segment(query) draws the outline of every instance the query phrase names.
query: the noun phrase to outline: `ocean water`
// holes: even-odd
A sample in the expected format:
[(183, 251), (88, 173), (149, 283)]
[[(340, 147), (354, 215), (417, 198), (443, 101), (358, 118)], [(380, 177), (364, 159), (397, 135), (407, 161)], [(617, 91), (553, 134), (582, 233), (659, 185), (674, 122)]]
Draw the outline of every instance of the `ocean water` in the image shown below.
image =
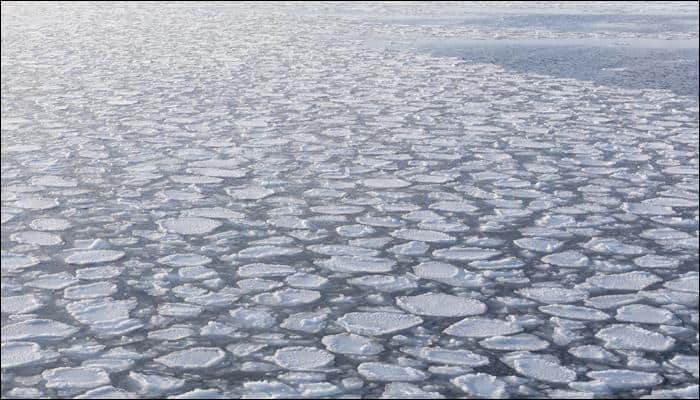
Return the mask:
[(698, 396), (698, 3), (326, 3), (245, 4), (237, 3), (16, 3), (2, 3), (1, 105), (2, 249), (2, 398), (477, 398), (645, 398)]

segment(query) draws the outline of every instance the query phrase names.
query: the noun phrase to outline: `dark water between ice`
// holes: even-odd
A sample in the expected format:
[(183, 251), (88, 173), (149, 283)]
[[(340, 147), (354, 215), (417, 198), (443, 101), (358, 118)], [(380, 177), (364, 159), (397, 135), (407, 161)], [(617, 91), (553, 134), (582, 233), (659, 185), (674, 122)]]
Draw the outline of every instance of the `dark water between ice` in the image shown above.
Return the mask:
[[(698, 19), (687, 14), (647, 15), (518, 14), (514, 15), (481, 14), (465, 16), (456, 15), (428, 18), (406, 16), (382, 19), (381, 22), (421, 26), (467, 27), (480, 29), (503, 30), (505, 37), (492, 40), (474, 40), (470, 38), (420, 38), (403, 42), (399, 47), (412, 47), (439, 56), (459, 57), (469, 62), (497, 64), (515, 72), (544, 74), (558, 77), (592, 81), (597, 84), (636, 89), (666, 89), (680, 95), (698, 97), (698, 38), (687, 39), (682, 36), (698, 32)], [(540, 32), (541, 37), (522, 39), (510, 37), (506, 32), (513, 29)], [(546, 37), (561, 33), (578, 33), (580, 38), (563, 38)], [(649, 35), (668, 36), (666, 39), (650, 38)], [(588, 34), (600, 35), (600, 38), (590, 38)]]
[(650, 88), (670, 90), (677, 94), (698, 97), (698, 53), (697, 42), (693, 48), (686, 40), (682, 47), (668, 42), (668, 47), (663, 47), (662, 41), (654, 41), (653, 46), (646, 46), (628, 41), (592, 40), (554, 40), (547, 40), (437, 41), (421, 41), (421, 46), (430, 50), (433, 55), (442, 56), (456, 56), (470, 62), (497, 64), (515, 72), (544, 74), (559, 77), (591, 81), (602, 85), (638, 89)]

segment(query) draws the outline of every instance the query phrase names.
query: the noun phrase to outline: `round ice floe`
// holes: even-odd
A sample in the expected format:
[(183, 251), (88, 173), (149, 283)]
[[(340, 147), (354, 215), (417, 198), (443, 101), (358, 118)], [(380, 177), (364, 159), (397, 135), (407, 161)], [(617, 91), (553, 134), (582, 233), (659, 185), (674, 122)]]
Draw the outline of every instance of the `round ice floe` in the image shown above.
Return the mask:
[(242, 169), (232, 170), (234, 169), (212, 168), (188, 168), (187, 172), (194, 174), (202, 175), (211, 177), (228, 178), (239, 178), (244, 177), (247, 173), (246, 169), (240, 170)]
[(441, 262), (429, 261), (418, 265), (413, 268), (417, 276), (425, 279), (438, 280), (442, 280), (454, 278), (460, 274), (463, 270), (450, 264)]
[(323, 329), (326, 325), (327, 313), (323, 312), (302, 312), (293, 314), (284, 320), (280, 326), (286, 329), (310, 333), (316, 333)]
[(123, 270), (113, 266), (102, 266), (100, 267), (91, 267), (79, 269), (75, 271), (77, 278), (84, 280), (93, 280), (108, 279), (120, 276)]
[(356, 218), (357, 222), (366, 225), (380, 227), (397, 228), (406, 224), (402, 221), (390, 216), (376, 216), (364, 215)]
[(58, 200), (54, 199), (50, 199), (37, 197), (24, 197), (15, 201), (15, 205), (20, 208), (32, 210), (42, 210), (51, 209), (57, 207), (59, 204)]
[(182, 216), (193, 217), (199, 217), (217, 219), (224, 219), (235, 220), (244, 218), (245, 214), (224, 208), (220, 207), (214, 207), (210, 208), (196, 208), (182, 211)]
[(131, 371), (127, 378), (127, 384), (131, 390), (136, 390), (139, 394), (149, 396), (162, 396), (167, 393), (182, 388), (185, 384), (185, 380), (167, 376), (151, 374), (143, 374)]
[(404, 367), (397, 365), (379, 362), (367, 362), (359, 365), (357, 369), (360, 375), (371, 381), (389, 381), (393, 382), (422, 381), (427, 377), (425, 373), (412, 367)]
[(7, 296), (3, 296), (0, 302), (0, 306), (2, 313), (11, 314), (19, 314), (28, 313), (42, 308), (44, 304), (42, 302), (36, 295), (28, 294), (29, 295)]
[(555, 383), (566, 383), (575, 381), (576, 377), (576, 372), (568, 368), (561, 365), (559, 359), (552, 355), (544, 355), (527, 352), (517, 352), (504, 355), (501, 360), (520, 374), (538, 380)]
[(157, 260), (159, 263), (175, 267), (198, 266), (206, 265), (212, 261), (209, 257), (202, 255), (190, 253), (185, 253), (183, 254), (174, 254), (162, 257)]
[(613, 354), (605, 349), (599, 346), (595, 345), (586, 345), (582, 346), (574, 347), (568, 350), (569, 353), (578, 358), (597, 361), (602, 362), (614, 362), (619, 361), (618, 357)]
[(619, 308), (615, 317), (618, 321), (653, 324), (667, 324), (671, 323), (675, 320), (674, 315), (671, 311), (643, 304), (631, 304)]
[(609, 369), (611, 370), (592, 371), (587, 373), (587, 376), (595, 380), (605, 383), (605, 385), (613, 389), (629, 389), (643, 387), (655, 386), (661, 383), (663, 379), (660, 375), (653, 373), (629, 370), (615, 369)]
[(674, 215), (675, 213), (671, 207), (651, 204), (637, 203), (624, 203), (621, 208), (627, 212), (632, 214), (641, 215), (657, 216), (670, 215)]
[[(184, 298), (186, 302), (200, 305), (206, 308), (216, 308), (227, 307), (229, 306), (239, 299), (241, 293), (235, 289), (230, 289), (226, 288), (218, 292), (213, 291), (202, 295), (197, 295)], [(194, 268), (204, 268), (202, 267), (191, 267)]]
[(293, 346), (284, 348), (277, 350), (272, 358), (276, 364), (286, 369), (300, 371), (316, 370), (327, 366), (334, 361), (335, 356), (327, 351), (312, 347)]
[(693, 356), (678, 354), (673, 357), (669, 362), (671, 364), (679, 368), (681, 368), (693, 374), (697, 379), (699, 374), (699, 356)]
[(237, 325), (247, 329), (265, 329), (271, 327), (276, 323), (276, 319), (273, 314), (265, 310), (238, 308), (229, 312), (233, 319), (233, 320)]
[(697, 166), (675, 166), (671, 167), (664, 168), (663, 172), (666, 174), (681, 175), (697, 175), (699, 174)]
[(493, 350), (510, 351), (536, 351), (546, 349), (550, 343), (532, 334), (523, 333), (510, 336), (497, 336), (488, 338), (481, 341), (479, 343), (482, 347)]
[(398, 255), (410, 257), (411, 256), (420, 256), (424, 254), (430, 247), (429, 245), (423, 242), (415, 241), (411, 241), (403, 244), (394, 246), (388, 249), (387, 251)]
[(185, 350), (176, 351), (154, 359), (154, 361), (165, 365), (170, 368), (191, 369), (202, 369), (215, 367), (223, 362), (226, 356), (226, 352), (218, 348), (212, 347), (196, 347)]
[(521, 248), (532, 251), (543, 252), (549, 253), (555, 251), (561, 247), (565, 243), (555, 239), (546, 238), (530, 237), (519, 239), (514, 241), (515, 245)]
[(336, 321), (349, 332), (361, 335), (378, 336), (400, 331), (422, 324), (423, 320), (419, 317), (408, 314), (388, 312), (353, 312), (346, 314)]
[(643, 298), (637, 294), (623, 294), (621, 295), (609, 295), (593, 297), (585, 300), (585, 304), (596, 308), (603, 309), (617, 308), (617, 307), (625, 305), (634, 303), (639, 301)]
[(335, 272), (358, 273), (377, 273), (388, 272), (392, 270), (396, 262), (390, 259), (373, 257), (332, 256), (330, 259), (316, 262), (315, 264), (321, 267)]
[(393, 178), (372, 178), (370, 179), (365, 179), (361, 181), (362, 184), (370, 188), (386, 189), (407, 187), (411, 185), (411, 183), (401, 179)]
[(186, 326), (173, 326), (168, 328), (154, 331), (150, 331), (147, 335), (149, 339), (160, 340), (167, 340), (171, 341), (183, 339), (192, 336), (194, 333), (193, 329)]
[(311, 211), (316, 213), (334, 215), (339, 215), (356, 214), (364, 211), (364, 207), (356, 206), (351, 206), (330, 205), (326, 206), (321, 206), (311, 207)]
[(45, 274), (34, 280), (27, 283), (26, 285), (30, 287), (34, 287), (43, 289), (54, 290), (60, 290), (80, 281), (73, 276), (65, 272), (61, 272), (54, 274)]
[(45, 232), (33, 231), (24, 231), (22, 232), (18, 232), (10, 236), (10, 239), (18, 242), (23, 243), (44, 246), (52, 246), (61, 244), (63, 242), (62, 238), (58, 235), (50, 233)]
[(4, 253), (0, 256), (0, 265), (3, 270), (16, 271), (31, 267), (40, 263), (36, 258), (29, 256), (19, 255), (15, 255)]
[(342, 256), (365, 257), (372, 257), (378, 255), (378, 251), (361, 247), (342, 245), (312, 245), (307, 247), (311, 251), (320, 254), (331, 256)]
[(657, 255), (647, 255), (633, 259), (634, 263), (639, 266), (643, 268), (652, 268), (665, 269), (676, 268), (680, 264), (679, 260)]
[(109, 376), (105, 370), (101, 368), (89, 367), (76, 367), (72, 368), (66, 367), (62, 367), (44, 371), (42, 376), (46, 382), (45, 386), (48, 388), (61, 389), (84, 389), (97, 387), (109, 384), (110, 380)]
[(638, 271), (633, 271), (633, 272), (614, 274), (601, 274), (590, 277), (585, 281), (591, 284), (604, 289), (612, 290), (639, 291), (655, 283), (662, 281), (662, 279), (656, 275), (648, 272)]
[(546, 263), (562, 267), (573, 268), (585, 267), (590, 265), (590, 261), (588, 257), (576, 251), (563, 251), (565, 252), (555, 253), (551, 254), (544, 257), (543, 256), (541, 260)]
[(340, 235), (346, 237), (354, 238), (367, 236), (375, 232), (375, 229), (369, 226), (365, 225), (357, 224), (352, 225), (346, 225), (336, 228), (336, 232)]
[(264, 380), (262, 381), (249, 381), (243, 383), (244, 393), (243, 397), (252, 399), (263, 398), (296, 398), (300, 396), (300, 393), (290, 386), (278, 381), (272, 381)]
[(431, 210), (415, 210), (403, 215), (402, 218), (406, 220), (412, 221), (425, 222), (432, 222), (444, 220), (443, 216)]
[(96, 299), (87, 299), (70, 303), (65, 308), (73, 318), (83, 324), (90, 325), (91, 329), (101, 335), (108, 336), (122, 334), (132, 331), (139, 328), (144, 325), (138, 320), (129, 318), (130, 311), (136, 307), (137, 303), (136, 299), (120, 300), (114, 300), (110, 298), (100, 298)]
[(524, 329), (517, 324), (503, 320), (478, 317), (470, 317), (462, 320), (447, 327), (443, 332), (450, 335), (462, 337), (481, 337), (502, 336), (520, 332)]
[(451, 382), (461, 390), (469, 395), (486, 398), (501, 398), (505, 396), (506, 392), (506, 384), (500, 379), (492, 375), (481, 373), (475, 374), (467, 374), (452, 379)]
[(182, 303), (160, 303), (157, 309), (159, 314), (163, 316), (180, 317), (194, 317), (199, 315), (203, 310), (203, 308), (197, 305), (188, 304)]
[(457, 246), (445, 249), (441, 249), (433, 251), (432, 255), (437, 258), (455, 261), (469, 261), (489, 259), (501, 254), (501, 251), (495, 250), (478, 248), (456, 247)]
[(1, 336), (3, 341), (28, 340), (26, 339), (39, 340), (55, 340), (64, 338), (72, 335), (78, 331), (78, 328), (57, 321), (46, 319), (31, 319), (3, 326)]
[(396, 301), (398, 306), (413, 314), (430, 316), (451, 317), (457, 317), (483, 314), (487, 309), (486, 305), (479, 300), (439, 293), (427, 293), (422, 295), (397, 297)]
[(442, 399), (445, 397), (438, 392), (422, 390), (419, 386), (405, 382), (393, 382), (386, 384), (385, 389), (381, 397), (383, 399)]
[(60, 187), (73, 187), (77, 186), (77, 181), (73, 179), (67, 179), (61, 176), (53, 175), (45, 175), (43, 176), (35, 177), (31, 179), (31, 184), (39, 186)]
[(697, 199), (695, 200), (673, 197), (657, 197), (655, 198), (647, 199), (642, 201), (642, 204), (646, 204), (651, 205), (672, 207), (685, 208), (697, 208), (699, 205)]
[[(2, 148), (2, 152), (5, 153), (20, 152), (20, 153), (36, 151), (40, 150), (41, 148), (40, 146), (27, 144), (14, 144), (16, 145), (11, 145)], [(9, 124), (3, 127), (8, 130), (13, 129), (11, 130), (18, 129), (13, 126), (11, 129)], [(4, 119), (2, 123), (7, 123)]]
[(618, 324), (599, 330), (595, 335), (595, 337), (604, 341), (606, 348), (613, 349), (637, 350), (648, 351), (667, 351), (674, 345), (675, 340), (655, 332), (650, 331), (636, 326), (623, 324)]
[(213, 184), (220, 183), (224, 180), (220, 178), (198, 175), (172, 175), (168, 177), (174, 182), (185, 184)]
[[(220, 390), (216, 389), (194, 389), (178, 395), (172, 395), (168, 398), (177, 399), (222, 399), (227, 397)], [(255, 396), (252, 397), (255, 398)]]
[(691, 237), (688, 233), (680, 231), (670, 228), (660, 228), (658, 229), (652, 229), (643, 231), (640, 236), (647, 239), (656, 240), (682, 240)]
[(450, 242), (455, 240), (455, 238), (449, 235), (440, 232), (428, 230), (412, 229), (402, 229), (394, 231), (390, 234), (393, 236), (402, 239), (407, 240), (425, 242), (431, 243)]
[(627, 256), (640, 255), (647, 252), (646, 248), (639, 246), (625, 244), (616, 239), (608, 238), (594, 238), (582, 246), (596, 252), (606, 254), (626, 255)]
[(117, 250), (87, 250), (85, 251), (75, 251), (65, 258), (65, 262), (69, 264), (85, 265), (88, 264), (116, 261), (124, 256), (125, 252)]
[(275, 289), (283, 286), (283, 283), (276, 281), (257, 278), (250, 278), (237, 281), (236, 283), (238, 287), (247, 292), (256, 292), (267, 291)]
[(56, 352), (48, 350), (42, 350), (38, 344), (31, 342), (7, 342), (1, 344), (1, 365), (3, 370), (11, 368), (20, 367), (53, 361), (60, 355)]
[(591, 308), (579, 306), (552, 304), (554, 305), (541, 306), (537, 309), (547, 314), (569, 319), (584, 320), (601, 321), (609, 319), (609, 315), (601, 311)]
[(545, 215), (545, 216), (536, 221), (537, 225), (549, 228), (563, 228), (572, 227), (576, 225), (576, 221), (575, 217), (567, 215)]
[(275, 193), (273, 190), (262, 187), (249, 187), (247, 188), (237, 189), (227, 188), (226, 191), (227, 194), (232, 197), (239, 200), (258, 200), (263, 199)]
[(391, 292), (409, 290), (417, 287), (418, 285), (413, 281), (404, 276), (382, 275), (366, 275), (360, 277), (349, 279), (347, 282), (352, 285), (368, 287), (381, 292)]
[(195, 217), (182, 217), (178, 218), (175, 218), (157, 221), (161, 228), (167, 231), (185, 235), (199, 235), (209, 233), (223, 224), (219, 221), (207, 218)]
[(527, 298), (543, 303), (549, 304), (568, 303), (573, 303), (584, 300), (588, 297), (588, 293), (585, 290), (554, 287), (536, 287), (532, 288), (526, 288), (517, 290), (516, 293)]
[(64, 298), (69, 299), (82, 299), (102, 297), (109, 296), (117, 292), (117, 287), (115, 284), (107, 282), (98, 282), (89, 284), (72, 286), (64, 289)]
[(548, 228), (542, 227), (529, 227), (525, 228), (521, 228), (520, 233), (524, 236), (543, 237), (547, 237), (563, 239), (567, 239), (573, 237), (573, 234), (569, 232), (557, 229)]
[(324, 286), (328, 283), (328, 279), (322, 276), (314, 274), (299, 273), (287, 277), (285, 281), (289, 286), (308, 289), (315, 289), (320, 288)]
[(270, 293), (262, 293), (253, 297), (254, 301), (260, 304), (279, 307), (289, 307), (312, 303), (318, 300), (321, 296), (320, 292), (313, 290), (286, 288), (288, 289), (285, 289)]
[(383, 346), (368, 338), (350, 333), (342, 333), (340, 334), (325, 336), (322, 338), (322, 342), (328, 350), (335, 353), (359, 355), (373, 355), (378, 354), (383, 351)]
[(289, 256), (301, 253), (304, 250), (297, 248), (293, 248), (268, 245), (264, 245), (260, 246), (249, 247), (238, 252), (237, 256), (241, 258), (251, 258), (256, 259)]
[(423, 229), (444, 232), (467, 232), (470, 228), (466, 225), (457, 221), (435, 220), (429, 221), (423, 221), (418, 224), (417, 227)]
[(424, 347), (420, 348), (405, 348), (401, 350), (406, 353), (421, 359), (437, 364), (456, 365), (472, 367), (484, 366), (489, 364), (489, 358), (475, 353), (468, 350), (460, 350), (448, 349), (437, 347)]
[(699, 275), (695, 274), (686, 276), (670, 281), (664, 283), (664, 287), (674, 290), (684, 292), (688, 292), (698, 294), (699, 292)]
[(416, 275), (421, 278), (433, 280), (454, 286), (463, 287), (480, 287), (488, 283), (482, 275), (469, 272), (465, 270), (446, 263), (440, 262), (430, 261), (419, 264), (413, 268)]
[(274, 264), (253, 263), (251, 264), (244, 265), (238, 268), (237, 273), (240, 277), (250, 278), (255, 277), (274, 277), (290, 275), (296, 272), (296, 269), (288, 265)]
[(12, 220), (15, 216), (16, 215), (4, 212), (0, 212), (0, 223), (3, 224), (4, 224)]
[(468, 202), (460, 201), (439, 201), (441, 202), (433, 203), (428, 208), (442, 211), (461, 213), (471, 213), (475, 212), (479, 210), (479, 208)]
[(409, 179), (414, 182), (425, 183), (444, 183), (454, 179), (448, 176), (436, 174), (418, 174), (416, 175), (412, 175)]

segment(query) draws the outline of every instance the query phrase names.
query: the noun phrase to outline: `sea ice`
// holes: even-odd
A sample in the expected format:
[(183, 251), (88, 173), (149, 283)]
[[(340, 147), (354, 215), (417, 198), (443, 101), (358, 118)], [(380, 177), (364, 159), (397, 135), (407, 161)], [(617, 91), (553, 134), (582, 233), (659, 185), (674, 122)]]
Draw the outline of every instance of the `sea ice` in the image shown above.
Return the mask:
[(218, 348), (212, 347), (194, 347), (184, 350), (176, 351), (154, 359), (157, 362), (171, 368), (188, 369), (199, 369), (212, 368), (221, 364), (226, 359), (226, 352)]
[(371, 381), (407, 382), (426, 380), (427, 375), (421, 371), (411, 367), (404, 367), (392, 364), (379, 362), (367, 362), (359, 365), (357, 369), (360, 375)]
[(448, 317), (459, 317), (483, 314), (487, 309), (486, 305), (479, 300), (439, 293), (427, 293), (422, 295), (412, 296), (403, 296), (396, 299), (397, 305), (403, 309), (413, 314), (429, 316)]
[(384, 349), (382, 345), (366, 337), (350, 333), (342, 333), (340, 334), (324, 336), (321, 341), (328, 350), (335, 353), (358, 355), (366, 355), (366, 356), (379, 354)]
[(419, 317), (408, 314), (388, 312), (354, 312), (346, 314), (337, 321), (347, 331), (361, 335), (378, 336), (400, 331), (413, 327), (422, 323), (424, 321)]
[(287, 347), (277, 350), (272, 359), (277, 365), (283, 368), (296, 371), (304, 371), (317, 370), (327, 366), (333, 362), (335, 358), (332, 354), (326, 351), (312, 347), (292, 346), (294, 347)]
[(598, 331), (594, 336), (605, 342), (605, 347), (611, 349), (639, 350), (646, 351), (666, 351), (674, 345), (675, 340), (658, 333), (641, 328), (633, 325), (621, 324), (616, 324)]
[(443, 332), (450, 335), (462, 337), (478, 338), (495, 336), (508, 335), (521, 332), (524, 329), (517, 324), (503, 320), (478, 317), (468, 317), (447, 327)]
[(65, 263), (70, 264), (85, 265), (89, 264), (109, 262), (118, 260), (125, 256), (125, 252), (117, 250), (86, 250), (84, 251), (76, 251), (72, 253), (65, 258)]

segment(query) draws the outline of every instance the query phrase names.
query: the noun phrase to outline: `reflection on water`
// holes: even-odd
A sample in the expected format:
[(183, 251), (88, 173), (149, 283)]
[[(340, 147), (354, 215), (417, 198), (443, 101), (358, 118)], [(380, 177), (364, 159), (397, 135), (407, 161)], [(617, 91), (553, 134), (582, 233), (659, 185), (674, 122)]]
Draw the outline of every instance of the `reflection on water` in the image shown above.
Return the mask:
[(686, 45), (668, 48), (639, 45), (642, 40), (637, 41), (636, 45), (626, 41), (580, 40), (567, 41), (553, 40), (507, 40), (481, 41), (443, 40), (424, 40), (417, 42), (421, 48), (429, 51), (435, 56), (454, 56), (462, 58), (469, 62), (497, 64), (517, 72), (531, 72), (559, 77), (593, 81), (598, 84), (637, 89), (649, 88), (670, 90), (678, 94), (698, 97), (698, 49)]
[(497, 64), (516, 72), (527, 72), (592, 81), (598, 84), (637, 89), (647, 88), (666, 89), (681, 95), (698, 96), (698, 24), (697, 11), (669, 9), (637, 14), (578, 14), (544, 13), (540, 8), (530, 13), (527, 9), (511, 10), (514, 14), (505, 13), (501, 10), (478, 10), (472, 13), (463, 10), (439, 13), (439, 9), (433, 9), (430, 15), (365, 16), (366, 20), (385, 25), (400, 24), (415, 28), (424, 27), (446, 31), (464, 29), (491, 33), (491, 38), (477, 37), (463, 32), (448, 37), (420, 32), (403, 38), (385, 37), (380, 46), (392, 48), (411, 48), (428, 52), (435, 56), (459, 57), (469, 62)]

